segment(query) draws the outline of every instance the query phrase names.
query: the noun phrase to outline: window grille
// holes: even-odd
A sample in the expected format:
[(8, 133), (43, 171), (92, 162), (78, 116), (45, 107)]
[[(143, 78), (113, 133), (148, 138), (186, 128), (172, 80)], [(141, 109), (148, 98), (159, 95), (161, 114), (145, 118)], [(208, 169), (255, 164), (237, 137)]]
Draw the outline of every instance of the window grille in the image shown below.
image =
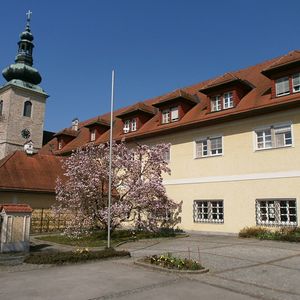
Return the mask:
[(297, 226), (297, 216), (296, 199), (257, 199), (256, 202), (256, 221), (257, 225), (274, 226)]
[(194, 222), (213, 223), (224, 223), (224, 209), (223, 200), (194, 200)]

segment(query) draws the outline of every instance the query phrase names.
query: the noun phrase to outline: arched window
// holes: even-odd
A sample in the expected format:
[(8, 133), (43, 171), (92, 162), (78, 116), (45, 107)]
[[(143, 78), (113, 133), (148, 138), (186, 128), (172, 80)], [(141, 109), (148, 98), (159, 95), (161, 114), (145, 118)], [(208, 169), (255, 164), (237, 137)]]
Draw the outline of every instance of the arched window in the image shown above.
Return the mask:
[(24, 104), (23, 116), (30, 117), (31, 117), (32, 105), (33, 104), (29, 101), (26, 101)]
[(3, 100), (0, 100), (0, 116), (2, 116), (3, 112)]

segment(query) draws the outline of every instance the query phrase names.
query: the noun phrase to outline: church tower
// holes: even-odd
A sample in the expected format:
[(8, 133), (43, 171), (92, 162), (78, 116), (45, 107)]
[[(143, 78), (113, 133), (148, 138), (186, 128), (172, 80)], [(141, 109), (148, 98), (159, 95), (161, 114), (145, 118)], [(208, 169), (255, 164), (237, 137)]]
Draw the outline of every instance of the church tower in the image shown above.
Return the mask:
[(20, 40), (18, 43), (18, 51), (15, 59), (15, 63), (4, 69), (2, 73), (7, 82), (0, 89), (0, 160), (14, 150), (22, 150), (25, 144), (31, 140), (36, 151), (42, 147), (44, 119), (46, 100), (48, 96), (39, 85), (42, 79), (37, 69), (33, 68), (33, 50), (34, 46), (33, 42), (34, 38), (31, 32), (30, 25), (31, 12), (27, 12), (27, 22), (25, 30), (20, 35)]

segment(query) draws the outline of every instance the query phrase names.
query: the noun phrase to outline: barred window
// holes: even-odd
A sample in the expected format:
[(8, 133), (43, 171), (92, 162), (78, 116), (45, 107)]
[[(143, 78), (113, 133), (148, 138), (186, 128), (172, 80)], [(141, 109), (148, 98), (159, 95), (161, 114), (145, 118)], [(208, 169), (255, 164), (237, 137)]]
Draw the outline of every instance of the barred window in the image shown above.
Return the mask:
[(194, 210), (193, 214), (194, 218), (194, 222), (215, 223), (224, 223), (224, 211), (223, 200), (194, 200)]
[(291, 125), (282, 125), (280, 126), (271, 126), (271, 127), (259, 130), (256, 131), (256, 146), (257, 150), (272, 148), (276, 148), (290, 146), (292, 145), (292, 136)]
[(257, 225), (274, 226), (296, 226), (297, 224), (296, 199), (257, 199), (256, 202), (256, 221)]
[(212, 156), (220, 155), (223, 153), (222, 138), (223, 137), (207, 137), (207, 138), (196, 141), (196, 147), (195, 156), (196, 158)]

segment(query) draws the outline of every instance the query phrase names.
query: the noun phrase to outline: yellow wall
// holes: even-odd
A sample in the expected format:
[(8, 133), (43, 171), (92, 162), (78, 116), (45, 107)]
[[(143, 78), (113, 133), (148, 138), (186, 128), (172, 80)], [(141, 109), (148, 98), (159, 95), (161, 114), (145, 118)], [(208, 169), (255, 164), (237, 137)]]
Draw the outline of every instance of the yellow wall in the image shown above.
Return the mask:
[(4, 192), (0, 191), (0, 204), (9, 203), (16, 203), (20, 204), (24, 203), (28, 204), (34, 209), (46, 208), (50, 208), (53, 203), (54, 203), (55, 199), (55, 195), (53, 194), (28, 193), (8, 192)]
[[(172, 172), (171, 176), (165, 174), (165, 185), (169, 196), (177, 201), (183, 200), (182, 228), (189, 230), (214, 231), (221, 232), (238, 232), (242, 227), (255, 225), (255, 199), (260, 198), (296, 198), (298, 210), (297, 214), (299, 221), (300, 210), (300, 109), (291, 110), (227, 123), (219, 125), (189, 130), (140, 141), (140, 143), (153, 144), (164, 142), (171, 142), (171, 160), (169, 165)], [(255, 151), (254, 130), (260, 127), (278, 124), (292, 122), (293, 143), (292, 147)], [(216, 199), (224, 199), (224, 224), (193, 223), (193, 200), (213, 200)], [(214, 136), (223, 135), (223, 156), (194, 159), (195, 140), (200, 137)]]

